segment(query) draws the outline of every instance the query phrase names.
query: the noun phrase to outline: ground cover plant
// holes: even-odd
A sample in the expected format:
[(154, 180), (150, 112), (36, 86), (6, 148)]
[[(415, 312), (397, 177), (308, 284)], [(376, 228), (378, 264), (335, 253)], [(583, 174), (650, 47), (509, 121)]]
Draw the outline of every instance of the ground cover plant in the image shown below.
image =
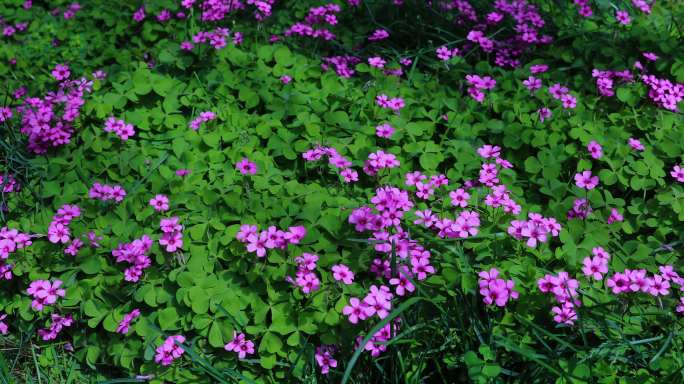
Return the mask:
[(537, 0), (349, 1), (202, 0), (126, 2), (4, 1), (0, 10), (0, 71), (4, 86), (0, 92), (0, 287), (0, 376), (4, 383), (36, 382), (269, 383), (304, 382), (379, 383), (467, 382), (484, 383), (682, 383), (684, 204), (684, 33), (684, 6), (676, 1)]

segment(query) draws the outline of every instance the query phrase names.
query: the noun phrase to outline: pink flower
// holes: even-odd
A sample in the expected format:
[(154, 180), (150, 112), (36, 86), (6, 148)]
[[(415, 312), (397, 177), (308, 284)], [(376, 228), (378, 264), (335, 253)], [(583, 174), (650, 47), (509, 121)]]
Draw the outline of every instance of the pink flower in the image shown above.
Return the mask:
[(437, 48), (436, 53), (437, 57), (441, 60), (443, 61), (447, 61), (453, 57), (454, 56), (455, 56), (449, 48), (445, 46), (441, 46)]
[(268, 236), (266, 232), (262, 232), (259, 234), (252, 234), (247, 237), (247, 241), (248, 243), (247, 247), (247, 251), (252, 253), (256, 253), (257, 257), (264, 257), (266, 254), (266, 243)]
[(591, 155), (593, 159), (600, 159), (602, 156), (602, 149), (601, 145), (597, 142), (595, 141), (591, 141), (587, 146), (587, 148)]
[(238, 334), (234, 333), (233, 339), (227, 344), (223, 347), (227, 351), (231, 351), (237, 353), (239, 359), (244, 359), (248, 355), (254, 354), (254, 345), (253, 341), (247, 340), (245, 334), (243, 333)]
[(415, 291), (415, 287), (409, 278), (413, 276), (412, 275), (408, 267), (403, 265), (398, 269), (399, 277), (395, 277), (389, 280), (390, 285), (395, 286), (395, 291), (398, 296), (404, 296), (407, 292), (411, 293)]
[(343, 178), (345, 183), (349, 183), (358, 181), (359, 180), (358, 176), (358, 172), (350, 168), (344, 168), (340, 173), (340, 174)]
[(664, 296), (669, 294), (670, 283), (660, 275), (654, 275), (650, 282), (650, 286), (648, 292), (650, 294), (653, 296)]
[(185, 337), (181, 335), (174, 335), (169, 337), (156, 349), (155, 362), (163, 366), (167, 366), (184, 354), (184, 349), (179, 345), (185, 341)]
[(501, 147), (497, 146), (487, 145), (483, 145), (483, 146), (477, 149), (478, 154), (482, 157), (486, 159), (491, 158), (499, 158), (499, 157), (501, 153)]
[(592, 258), (586, 257), (583, 261), (583, 265), (582, 270), (585, 276), (594, 278), (596, 280), (602, 280), (604, 274), (608, 272), (607, 260), (597, 257)]
[(470, 194), (466, 192), (462, 187), (458, 189), (450, 192), (449, 196), (451, 199), (451, 205), (460, 207), (464, 208), (468, 206), (468, 199), (470, 198)]
[(614, 294), (617, 294), (628, 291), (630, 288), (630, 281), (628, 277), (623, 273), (615, 273), (612, 277), (608, 278), (606, 282), (606, 286), (611, 289)]
[(629, 25), (631, 21), (630, 17), (628, 12), (623, 10), (617, 10), (616, 13), (615, 17), (618, 22), (623, 25)]
[(676, 308), (676, 312), (679, 314), (684, 314), (684, 297), (680, 297), (679, 300), (679, 302)]
[(369, 66), (370, 65), (374, 67), (382, 69), (386, 63), (386, 61), (380, 57), (372, 57), (368, 59)]
[(62, 280), (56, 280), (52, 283), (47, 280), (37, 280), (32, 282), (27, 290), (28, 295), (33, 296), (33, 300), (31, 305), (34, 310), (41, 311), (45, 305), (51, 305), (55, 303), (59, 297), (64, 297), (66, 293), (64, 289), (60, 288), (62, 284)]
[(376, 29), (368, 39), (370, 41), (377, 41), (381, 40), (386, 39), (390, 36), (389, 32), (383, 29)]
[(156, 211), (160, 212), (164, 212), (169, 210), (169, 200), (167, 196), (161, 194), (157, 194), (156, 196), (149, 201), (149, 203)]
[(243, 158), (241, 161), (236, 164), (235, 168), (239, 171), (244, 175), (252, 175), (256, 174), (257, 170), (257, 167), (255, 163), (251, 162), (246, 158)]
[(552, 307), (552, 311), (554, 315), (554, 319), (557, 323), (569, 325), (573, 325), (575, 320), (578, 318), (575, 312), (572, 308), (572, 306), (564, 305), (562, 307), (556, 306)]
[(280, 77), (280, 81), (284, 84), (287, 84), (291, 82), (292, 81), (292, 77), (288, 75), (284, 75)]
[(552, 118), (552, 112), (550, 109), (546, 108), (540, 108), (538, 111), (539, 118), (542, 123), (547, 119), (549, 119), (551, 116)]
[(496, 304), (497, 306), (502, 307), (507, 303), (509, 296), (505, 280), (501, 279), (496, 279), (495, 281), (491, 282), (484, 287), (480, 289), (480, 293), (483, 297), (483, 302), (488, 305)]
[(117, 333), (126, 334), (128, 333), (131, 322), (135, 319), (141, 314), (140, 310), (136, 308), (129, 313), (125, 315), (117, 327), (116, 331)]
[(573, 109), (577, 106), (577, 101), (575, 97), (569, 94), (565, 94), (561, 96), (561, 100), (563, 108), (568, 109)]
[(684, 168), (680, 165), (675, 165), (670, 173), (671, 176), (681, 183), (684, 183)]
[(523, 81), (523, 85), (525, 85), (529, 91), (534, 91), (540, 89), (542, 85), (542, 83), (541, 79), (535, 78), (534, 76), (530, 76), (528, 79)]
[(7, 314), (4, 314), (0, 315), (0, 334), (6, 335), (8, 332), (8, 325), (4, 322), (5, 318), (6, 320)]
[(577, 173), (574, 178), (576, 183), (577, 187), (589, 190), (594, 189), (598, 185), (599, 181), (598, 176), (593, 176), (591, 171), (588, 170), (581, 173)]
[(345, 264), (339, 264), (332, 267), (333, 274), (333, 278), (337, 281), (341, 281), (347, 285), (351, 285), (354, 279), (354, 274)]
[(536, 65), (532, 65), (530, 68), (530, 72), (533, 74), (543, 73), (547, 71), (549, 67), (545, 64), (538, 64)]
[(644, 58), (645, 58), (650, 61), (654, 62), (658, 60), (659, 56), (658, 57), (655, 53), (649, 52), (643, 52), (642, 54)]
[(329, 369), (337, 367), (337, 361), (333, 358), (332, 354), (334, 350), (333, 346), (323, 345), (317, 347), (315, 354), (315, 359), (318, 365), (321, 369), (321, 374), (326, 375), (329, 373)]
[(527, 225), (523, 226), (521, 230), (521, 235), (528, 238), (526, 244), (528, 247), (535, 248), (538, 243), (543, 243), (547, 241), (547, 234), (548, 232), (545, 226), (541, 225), (531, 222), (527, 222)]
[(645, 148), (639, 140), (634, 138), (629, 138), (628, 141), (629, 146), (638, 151), (643, 151), (646, 149)]
[(376, 134), (378, 137), (389, 138), (394, 134), (395, 130), (392, 126), (386, 123), (384, 124), (378, 125), (376, 128)]
[(51, 73), (56, 80), (60, 81), (68, 79), (70, 75), (70, 71), (68, 66), (63, 64), (57, 64)]
[(353, 324), (357, 324), (359, 320), (364, 320), (372, 315), (373, 311), (366, 306), (364, 302), (355, 297), (351, 297), (349, 300), (349, 304), (343, 308), (343, 314), (348, 317), (349, 322)]
[(52, 243), (67, 243), (70, 239), (70, 229), (61, 223), (57, 222), (52, 222), (48, 229), (48, 240)]
[(623, 217), (616, 208), (611, 208), (611, 212), (607, 220), (607, 224), (611, 224), (615, 222), (621, 222), (625, 219)]

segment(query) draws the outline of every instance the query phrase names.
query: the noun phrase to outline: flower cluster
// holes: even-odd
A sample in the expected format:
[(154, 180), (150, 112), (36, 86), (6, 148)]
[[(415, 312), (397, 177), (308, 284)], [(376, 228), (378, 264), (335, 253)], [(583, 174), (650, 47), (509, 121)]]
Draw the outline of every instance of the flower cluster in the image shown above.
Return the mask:
[(381, 94), (376, 96), (376, 104), (383, 108), (390, 109), (397, 113), (405, 106), (405, 102), (403, 98), (398, 97), (390, 98), (386, 94)]
[(15, 229), (10, 229), (6, 227), (2, 227), (0, 230), (0, 280), (11, 280), (13, 276), (12, 271), (13, 265), (6, 262), (10, 255), (17, 250), (30, 246), (32, 244), (31, 237), (27, 234), (22, 233)]
[(173, 361), (179, 358), (184, 354), (184, 350), (179, 344), (185, 342), (185, 337), (181, 335), (174, 335), (167, 338), (160, 346), (156, 348), (155, 362), (163, 366), (167, 366), (173, 363)]
[(113, 185), (102, 184), (95, 182), (89, 191), (89, 198), (104, 201), (108, 201), (112, 200), (119, 204), (122, 201), (126, 195), (126, 191), (122, 186), (118, 185)]
[(317, 363), (321, 370), (321, 374), (326, 375), (328, 374), (331, 367), (333, 368), (337, 367), (337, 360), (333, 358), (333, 354), (337, 351), (335, 345), (321, 345), (317, 347), (315, 353), (315, 359)]
[(254, 354), (254, 342), (246, 339), (246, 335), (243, 333), (238, 334), (234, 332), (234, 336), (232, 340), (223, 347), (227, 351), (231, 351), (237, 353), (239, 359), (244, 359), (248, 355)]
[(493, 89), (496, 85), (496, 80), (488, 76), (481, 77), (478, 75), (469, 74), (471, 75), (466, 75), (466, 81), (471, 85), (468, 89), (468, 94), (475, 100), (480, 103), (484, 102), (485, 96), (484, 90), (489, 90)]
[(483, 296), (483, 302), (487, 305), (495, 305), (501, 307), (505, 306), (509, 300), (517, 299), (519, 297), (519, 293), (513, 290), (515, 286), (515, 282), (512, 279), (506, 280), (498, 278), (499, 272), (496, 268), (492, 268), (488, 271), (482, 271), (478, 274), (479, 278), (478, 282), (480, 294)]
[(117, 263), (125, 262), (131, 265), (124, 272), (124, 280), (131, 282), (137, 282), (143, 274), (144, 270), (151, 265), (151, 259), (146, 255), (154, 242), (146, 235), (143, 235), (141, 238), (137, 239), (130, 243), (120, 243), (117, 248), (112, 251), (112, 255), (116, 258)]
[(56, 303), (59, 297), (64, 297), (66, 294), (65, 290), (61, 287), (63, 283), (61, 280), (55, 280), (53, 283), (48, 280), (36, 280), (31, 282), (26, 292), (33, 297), (31, 305), (32, 308), (37, 311), (42, 311), (44, 307), (52, 305)]
[(52, 313), (51, 316), (51, 323), (49, 328), (41, 329), (38, 330), (38, 335), (45, 341), (52, 340), (56, 339), (58, 335), (64, 327), (69, 327), (73, 324), (74, 320), (71, 314), (64, 316)]
[(28, 24), (27, 22), (23, 22), (14, 24), (15, 25), (4, 24), (3, 21), (0, 21), (0, 26), (3, 26), (2, 32), (3, 36), (7, 37), (11, 37), (12, 36), (18, 32), (23, 32), (27, 30)]
[(632, 0), (632, 2), (633, 6), (640, 10), (642, 12), (646, 14), (650, 14), (651, 12), (651, 7), (654, 2), (655, 4), (655, 1), (651, 1), (650, 3), (646, 0)]
[(297, 264), (297, 269), (295, 279), (287, 276), (285, 280), (301, 288), (302, 293), (307, 294), (316, 291), (320, 288), (320, 281), (314, 270), (316, 269), (319, 256), (311, 253), (304, 253), (300, 256), (294, 259)]
[(69, 143), (74, 132), (73, 123), (80, 114), (80, 110), (84, 104), (84, 94), (92, 91), (92, 81), (88, 81), (84, 78), (76, 80), (69, 80), (63, 76), (69, 76), (69, 71), (62, 69), (58, 73), (64, 80), (59, 83), (59, 89), (55, 92), (49, 92), (42, 98), (33, 97), (25, 99), (22, 105), (18, 106), (16, 110), (21, 117), (21, 133), (28, 136), (28, 149), (37, 154), (45, 154), (49, 148), (58, 147)]
[(400, 164), (395, 155), (390, 153), (386, 153), (381, 150), (377, 150), (379, 151), (369, 154), (368, 160), (364, 164), (363, 170), (367, 175), (372, 176), (376, 175), (381, 169), (397, 168)]
[(436, 49), (436, 52), (437, 58), (443, 61), (447, 61), (451, 59), (453, 57), (458, 56), (460, 52), (458, 48), (454, 47), (453, 50), (446, 46), (441, 46)]
[(81, 8), (81, 5), (78, 3), (72, 3), (63, 11), (62, 15), (65, 20), (72, 19)]
[(110, 132), (114, 132), (120, 139), (125, 141), (129, 138), (135, 135), (135, 130), (133, 125), (125, 123), (125, 121), (114, 117), (109, 117), (105, 123), (104, 131), (109, 133)]
[(348, 305), (344, 307), (342, 313), (347, 316), (350, 323), (357, 324), (359, 320), (365, 320), (377, 314), (380, 319), (384, 319), (389, 313), (392, 307), (392, 294), (389, 287), (382, 285), (380, 287), (372, 285), (366, 297), (361, 300), (355, 297), (350, 297)]
[[(247, 5), (241, 0), (203, 0), (199, 5), (201, 12), (200, 20), (203, 22), (222, 21), (229, 13), (245, 9)], [(255, 7), (254, 16), (256, 20), (262, 20), (268, 17), (272, 14), (272, 7), (276, 0), (247, 0), (246, 3)], [(182, 0), (181, 5), (187, 9), (191, 9), (198, 0)]]
[(297, 226), (289, 227), (287, 231), (278, 230), (275, 226), (271, 226), (266, 230), (259, 232), (256, 225), (245, 224), (241, 226), (236, 236), (237, 240), (247, 244), (247, 251), (251, 253), (256, 253), (257, 257), (265, 257), (267, 249), (286, 249), (289, 244), (298, 244), (305, 237), (307, 232), (305, 227), (301, 226)]
[(586, 17), (591, 17), (593, 14), (593, 10), (590, 5), (590, 0), (574, 0), (574, 2), (578, 7), (578, 11), (581, 16)]
[(364, 336), (357, 336), (355, 344), (356, 349), (361, 348), (369, 352), (372, 357), (377, 357), (387, 349), (387, 342), (393, 337), (399, 333), (401, 322), (399, 317), (388, 323), (377, 332), (373, 336), (363, 347), (361, 346)]
[(553, 294), (556, 300), (559, 305), (553, 307), (552, 312), (554, 315), (554, 321), (560, 324), (573, 325), (577, 319), (577, 315), (575, 311), (576, 306), (579, 306), (581, 302), (577, 298), (578, 294), (579, 282), (575, 279), (571, 278), (567, 272), (561, 271), (556, 276), (548, 274), (537, 281), (540, 292)]
[(130, 325), (136, 318), (140, 316), (141, 312), (138, 308), (134, 308), (130, 313), (124, 315), (123, 319), (119, 323), (116, 330), (117, 333), (126, 334), (128, 333)]
[(582, 272), (587, 276), (599, 281), (603, 279), (603, 275), (608, 272), (608, 264), (610, 259), (610, 255), (601, 247), (596, 247), (592, 249), (593, 257), (586, 257), (583, 262)]
[(648, 96), (654, 103), (662, 108), (672, 111), (677, 111), (677, 106), (684, 98), (684, 84), (674, 83), (666, 79), (660, 79), (653, 75), (644, 75), (640, 80), (649, 87)]
[(606, 287), (610, 289), (613, 294), (632, 293), (640, 292), (649, 294), (656, 297), (669, 295), (672, 284), (676, 284), (681, 287), (684, 286), (684, 280), (674, 271), (671, 265), (659, 267), (660, 274), (655, 274), (651, 276), (647, 276), (647, 271), (643, 269), (635, 270), (626, 269), (622, 272), (617, 272), (606, 279)]
[(629, 70), (617, 71), (604, 70), (592, 69), (592, 75), (596, 80), (596, 86), (598, 91), (601, 96), (610, 97), (614, 96), (615, 92), (613, 88), (615, 79), (625, 83), (634, 81), (634, 78), (632, 74)]
[[(216, 50), (219, 50), (227, 46), (227, 39), (230, 38), (231, 33), (228, 28), (218, 28), (212, 31), (201, 31), (192, 36), (192, 42), (188, 41), (181, 42), (181, 48), (185, 50), (190, 50), (194, 48), (194, 44), (202, 44), (207, 43)], [(233, 33), (232, 43), (235, 45), (241, 44), (242, 40), (242, 34), (238, 32)]]
[(341, 155), (339, 153), (334, 147), (322, 147), (320, 146), (302, 153), (302, 157), (307, 161), (319, 161), (322, 157), (327, 155), (329, 164), (334, 168), (340, 170), (339, 173), (343, 178), (346, 183), (358, 181), (358, 172), (357, 172), (351, 168), (352, 162), (348, 159)]
[(578, 198), (574, 200), (573, 205), (569, 210), (567, 214), (567, 220), (576, 219), (585, 219), (594, 211), (590, 205), (588, 200), (583, 198)]
[(472, 30), (467, 33), (466, 39), (479, 45), (482, 50), (488, 53), (494, 51), (494, 42), (485, 35), (482, 31), (476, 30)]
[(355, 71), (354, 69), (355, 65), (361, 62), (361, 59), (356, 57), (347, 55), (348, 56), (337, 56), (323, 57), (321, 66), (324, 71), (327, 71), (331, 66), (334, 67), (335, 71), (337, 75), (343, 78), (349, 78), (354, 75)]
[(310, 8), (304, 22), (299, 22), (294, 24), (284, 32), (285, 36), (295, 35), (316, 38), (321, 38), (327, 41), (335, 39), (335, 35), (327, 28), (316, 28), (316, 26), (320, 24), (334, 26), (338, 23), (336, 14), (341, 11), (340, 5), (330, 3), (322, 6)]
[(420, 171), (416, 171), (405, 174), (406, 179), (405, 184), (408, 186), (415, 186), (417, 190), (416, 195), (419, 199), (427, 200), (434, 195), (435, 190), (442, 186), (448, 185), (449, 181), (444, 174), (431, 176), (428, 182), (422, 182), (427, 179), (427, 176), (422, 174)]
[(179, 222), (179, 217), (172, 217), (170, 218), (163, 218), (160, 222), (160, 228), (163, 233), (159, 240), (159, 244), (165, 247), (166, 252), (174, 252), (183, 248), (183, 226)]
[(348, 220), (350, 224), (354, 224), (356, 232), (373, 231), (380, 231), (391, 226), (398, 226), (405, 213), (413, 207), (413, 203), (410, 201), (408, 193), (395, 187), (389, 187), (376, 188), (376, 194), (371, 200), (379, 214), (374, 214), (370, 207), (363, 207), (353, 210)]
[(552, 97), (557, 100), (561, 101), (562, 107), (566, 109), (574, 109), (577, 104), (577, 98), (570, 94), (568, 88), (557, 83), (548, 88), (548, 90)]
[(210, 111), (204, 111), (206, 112), (201, 112), (199, 116), (190, 122), (189, 127), (194, 130), (198, 130), (200, 127), (202, 123), (216, 119), (216, 114)]
[(48, 239), (51, 243), (67, 243), (71, 238), (70, 230), (68, 227), (71, 222), (74, 218), (80, 217), (81, 213), (80, 208), (75, 205), (70, 205), (66, 204), (61, 207), (53, 217), (53, 219), (49, 225), (47, 233)]
[(555, 218), (546, 218), (537, 213), (529, 212), (528, 215), (528, 220), (524, 221), (518, 220), (512, 220), (507, 230), (508, 234), (515, 238), (520, 240), (526, 238), (526, 245), (529, 247), (534, 248), (540, 243), (544, 243), (549, 240), (549, 236), (554, 237), (558, 237), (562, 228)]

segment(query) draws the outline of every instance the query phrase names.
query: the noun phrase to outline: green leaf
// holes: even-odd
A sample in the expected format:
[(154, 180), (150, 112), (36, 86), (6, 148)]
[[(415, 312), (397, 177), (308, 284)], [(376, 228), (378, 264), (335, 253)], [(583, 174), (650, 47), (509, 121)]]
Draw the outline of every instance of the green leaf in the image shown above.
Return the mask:
[(259, 353), (266, 351), (274, 354), (282, 350), (283, 344), (279, 337), (275, 333), (271, 332), (265, 333), (260, 342), (259, 349)]

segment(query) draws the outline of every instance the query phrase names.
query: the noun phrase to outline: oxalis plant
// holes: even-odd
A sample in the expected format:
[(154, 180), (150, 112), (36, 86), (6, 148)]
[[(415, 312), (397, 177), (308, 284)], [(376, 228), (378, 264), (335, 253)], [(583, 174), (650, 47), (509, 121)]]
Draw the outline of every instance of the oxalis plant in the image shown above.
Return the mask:
[(680, 48), (684, 10), (679, 2), (627, 1), (297, 1), (158, 0), (143, 2), (90, 1), (86, 3), (10, 1), (0, 9), (0, 72), (5, 82), (0, 95), (0, 335), (0, 378), (3, 382), (344, 383), (502, 383), (673, 383), (682, 381), (682, 247), (684, 228), (684, 119), (684, 53)]

